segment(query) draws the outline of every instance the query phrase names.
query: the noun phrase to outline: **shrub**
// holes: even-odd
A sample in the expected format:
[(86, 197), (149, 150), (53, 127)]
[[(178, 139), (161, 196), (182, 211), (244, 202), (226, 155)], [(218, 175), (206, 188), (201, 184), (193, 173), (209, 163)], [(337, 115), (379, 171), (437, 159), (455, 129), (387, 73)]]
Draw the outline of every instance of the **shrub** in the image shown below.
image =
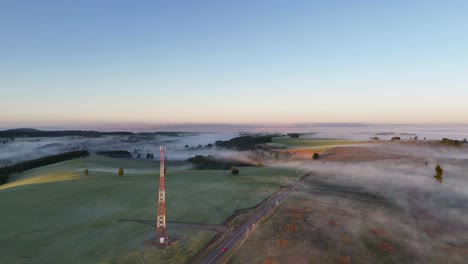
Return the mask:
[(234, 166), (232, 166), (231, 169), (231, 174), (236, 175), (240, 174), (239, 173), (239, 170)]
[(452, 146), (460, 146), (461, 144), (461, 142), (460, 141), (446, 138), (444, 138), (439, 142), (442, 144)]
[(443, 173), (443, 169), (442, 168), (438, 163), (435, 168), (436, 174), (435, 176), (434, 174), (434, 178), (438, 181), (436, 182), (442, 183), (443, 179), (442, 177)]
[(88, 169), (84, 169), (83, 174), (84, 176), (88, 176), (89, 174), (89, 170)]
[(314, 153), (312, 157), (313, 160), (318, 160), (319, 158), (319, 154), (318, 153)]

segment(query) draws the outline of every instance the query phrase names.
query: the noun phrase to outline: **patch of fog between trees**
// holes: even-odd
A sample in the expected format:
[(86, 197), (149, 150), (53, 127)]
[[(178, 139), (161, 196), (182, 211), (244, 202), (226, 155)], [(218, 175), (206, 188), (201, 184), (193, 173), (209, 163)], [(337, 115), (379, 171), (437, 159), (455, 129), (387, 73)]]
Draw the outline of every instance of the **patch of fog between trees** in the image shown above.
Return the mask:
[[(206, 145), (211, 144), (218, 140), (228, 140), (236, 135), (231, 134), (203, 133), (199, 134), (175, 137), (160, 135), (153, 138), (143, 139), (133, 139), (126, 136), (105, 136), (97, 138), (74, 138), (68, 137), (46, 138), (18, 138), (5, 144), (0, 144), (0, 166), (9, 165), (23, 161), (74, 150), (88, 149), (90, 152), (116, 150), (125, 150), (130, 152), (135, 158), (139, 152), (144, 159), (147, 153), (154, 153), (155, 159), (159, 159), (159, 148), (161, 145), (166, 147), (166, 155), (169, 159), (176, 160), (185, 160), (195, 155), (205, 155), (223, 152), (215, 148), (206, 148)], [(190, 148), (184, 148), (187, 144)], [(203, 148), (196, 148), (201, 145)]]
[[(447, 243), (462, 244), (466, 246), (468, 234), (468, 164), (456, 165), (444, 162), (440, 163), (443, 169), (443, 183), (438, 183), (434, 177), (436, 164), (432, 162), (428, 165), (410, 162), (387, 161), (381, 161), (352, 163), (332, 162), (291, 162), (274, 164), (278, 166), (316, 172), (318, 185), (324, 182), (328, 185), (335, 186), (338, 191), (342, 188), (351, 188), (359, 193), (370, 193), (384, 198), (404, 211), (406, 216), (412, 219), (408, 222), (402, 219), (402, 223), (414, 233), (427, 239), (422, 227), (430, 226), (436, 230), (440, 230), (444, 234), (437, 238)], [(339, 196), (335, 198), (331, 194), (330, 199), (340, 200)], [(310, 199), (314, 199), (314, 195), (310, 194)]]

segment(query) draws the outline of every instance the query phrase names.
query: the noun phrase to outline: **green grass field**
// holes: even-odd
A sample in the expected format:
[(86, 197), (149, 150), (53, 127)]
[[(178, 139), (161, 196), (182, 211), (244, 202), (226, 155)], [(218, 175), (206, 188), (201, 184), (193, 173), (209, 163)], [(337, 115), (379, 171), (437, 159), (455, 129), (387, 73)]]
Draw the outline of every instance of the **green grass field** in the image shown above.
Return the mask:
[(321, 151), (325, 151), (335, 146), (344, 145), (356, 144), (360, 142), (343, 139), (331, 138), (300, 138), (280, 137), (276, 137), (272, 139), (273, 142), (269, 144), (275, 148), (297, 149), (298, 148), (313, 148)]
[[(170, 263), (183, 263), (196, 253), (216, 234), (212, 231), (192, 230), (168, 230), (168, 236), (182, 237), (175, 247), (164, 251), (142, 245), (144, 241), (154, 237), (154, 227), (131, 222), (119, 222), (118, 219), (137, 219), (148, 220), (155, 219), (157, 207), (157, 196), (159, 173), (159, 164), (155, 162), (115, 159), (95, 156), (91, 156), (34, 169), (13, 177), (11, 182), (0, 186), (0, 207), (2, 211), (0, 251), (3, 263), (157, 263), (163, 261)], [(221, 224), (236, 209), (254, 206), (278, 189), (279, 185), (286, 185), (296, 180), (302, 174), (292, 170), (254, 167), (240, 168), (240, 175), (234, 177), (227, 171), (194, 171), (183, 167), (175, 168), (168, 165), (166, 179), (167, 220), (194, 223)], [(117, 177), (117, 167), (123, 167), (127, 173), (122, 177)], [(89, 176), (83, 176), (82, 172), (86, 167), (90, 170)]]

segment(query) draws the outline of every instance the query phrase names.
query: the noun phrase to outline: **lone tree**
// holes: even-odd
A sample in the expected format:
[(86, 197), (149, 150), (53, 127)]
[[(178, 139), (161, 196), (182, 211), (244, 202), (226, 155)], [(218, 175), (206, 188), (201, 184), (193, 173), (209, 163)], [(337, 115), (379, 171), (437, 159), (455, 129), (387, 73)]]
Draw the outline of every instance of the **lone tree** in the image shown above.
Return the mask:
[(88, 169), (84, 169), (83, 174), (84, 176), (88, 176), (89, 174), (89, 170)]
[(234, 166), (232, 166), (231, 169), (231, 174), (236, 175), (240, 174), (239, 173), (239, 170)]
[(117, 174), (119, 175), (117, 176), (123, 176), (124, 174), (124, 169), (122, 168), (118, 168)]
[(315, 152), (312, 157), (313, 160), (318, 160), (319, 158), (319, 154)]
[(439, 164), (437, 164), (435, 168), (436, 174), (435, 173), (434, 177), (437, 181), (438, 183), (442, 183), (443, 181), (443, 170)]

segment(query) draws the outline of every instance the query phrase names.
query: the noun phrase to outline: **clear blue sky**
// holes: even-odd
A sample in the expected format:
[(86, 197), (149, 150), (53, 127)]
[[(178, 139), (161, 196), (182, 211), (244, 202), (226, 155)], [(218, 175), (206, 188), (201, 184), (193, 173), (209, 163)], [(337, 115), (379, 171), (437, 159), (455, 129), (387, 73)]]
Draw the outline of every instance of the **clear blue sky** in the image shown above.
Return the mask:
[(244, 122), (381, 122), (468, 123), (468, 1), (398, 1), (311, 1), (101, 1), (97, 0), (23, 1), (0, 1), (0, 123), (37, 124), (57, 124), (63, 122)]

